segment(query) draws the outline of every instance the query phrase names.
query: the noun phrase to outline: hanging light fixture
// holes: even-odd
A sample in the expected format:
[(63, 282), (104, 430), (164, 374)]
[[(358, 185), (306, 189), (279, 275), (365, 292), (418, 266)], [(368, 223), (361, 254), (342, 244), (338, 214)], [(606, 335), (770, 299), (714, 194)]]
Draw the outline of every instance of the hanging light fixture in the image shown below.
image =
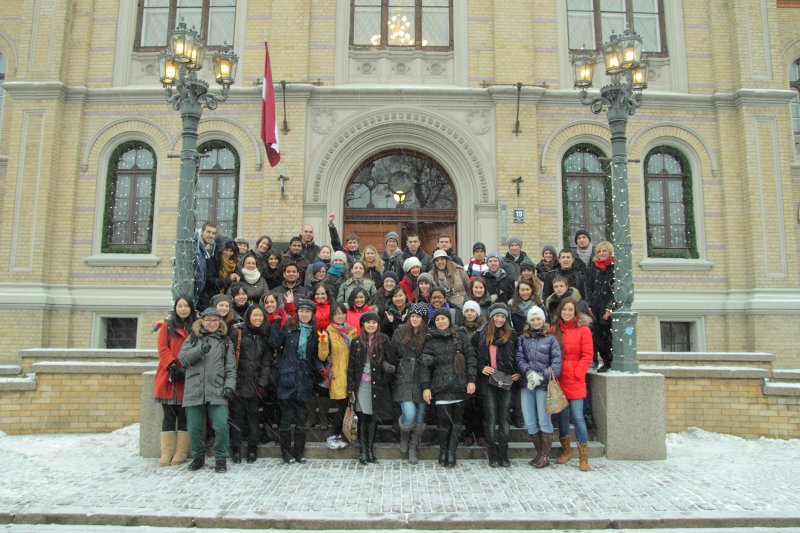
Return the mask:
[(411, 22), (405, 14), (404, 15), (399, 9), (395, 14), (391, 16), (387, 22), (389, 33), (389, 44), (406, 45), (414, 45), (414, 36), (409, 31), (411, 28)]

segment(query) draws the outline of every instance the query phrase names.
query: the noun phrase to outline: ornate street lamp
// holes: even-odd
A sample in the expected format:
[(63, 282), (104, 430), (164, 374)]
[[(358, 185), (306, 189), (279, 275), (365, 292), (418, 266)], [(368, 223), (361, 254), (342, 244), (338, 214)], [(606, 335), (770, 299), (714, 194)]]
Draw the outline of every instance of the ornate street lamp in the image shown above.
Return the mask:
[(612, 316), (612, 330), (614, 362), (615, 369), (628, 372), (639, 372), (636, 348), (636, 331), (637, 315), (632, 309), (634, 294), (632, 275), (632, 248), (629, 215), (629, 196), (627, 180), (626, 128), (629, 115), (633, 115), (641, 103), (641, 93), (647, 86), (647, 61), (642, 56), (642, 39), (634, 32), (627, 28), (620, 37), (612, 33), (607, 44), (602, 49), (606, 73), (611, 79), (611, 83), (601, 88), (599, 97), (589, 97), (588, 90), (592, 85), (592, 79), (597, 58), (583, 49), (572, 57), (575, 89), (580, 89), (580, 101), (598, 115), (605, 107), (611, 134), (612, 152), (611, 167), (613, 218), (613, 238), (615, 249), (615, 278), (613, 290), (617, 307)]
[(196, 76), (203, 66), (205, 43), (193, 28), (189, 30), (182, 20), (168, 39), (168, 47), (159, 57), (160, 80), (166, 91), (166, 99), (173, 109), (181, 112), (182, 124), (182, 140), (177, 231), (172, 292), (174, 297), (180, 294), (195, 295), (195, 256), (193, 236), (195, 227), (195, 176), (199, 158), (196, 148), (198, 127), (203, 108), (216, 109), (219, 103), (228, 100), (230, 86), (235, 77), (238, 58), (226, 44), (222, 51), (214, 54), (213, 61), (216, 82), (222, 86), (221, 94), (209, 94), (209, 84)]

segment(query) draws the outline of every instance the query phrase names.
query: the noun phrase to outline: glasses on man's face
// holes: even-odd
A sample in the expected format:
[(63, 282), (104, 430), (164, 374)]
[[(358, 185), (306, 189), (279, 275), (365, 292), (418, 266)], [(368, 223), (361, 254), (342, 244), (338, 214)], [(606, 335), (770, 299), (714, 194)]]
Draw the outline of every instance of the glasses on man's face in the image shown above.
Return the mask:
[(213, 323), (215, 322), (219, 322), (219, 319), (216, 317), (204, 317), (202, 320), (205, 322)]
[(432, 295), (431, 300), (445, 300), (445, 297), (443, 296), (433, 296)]

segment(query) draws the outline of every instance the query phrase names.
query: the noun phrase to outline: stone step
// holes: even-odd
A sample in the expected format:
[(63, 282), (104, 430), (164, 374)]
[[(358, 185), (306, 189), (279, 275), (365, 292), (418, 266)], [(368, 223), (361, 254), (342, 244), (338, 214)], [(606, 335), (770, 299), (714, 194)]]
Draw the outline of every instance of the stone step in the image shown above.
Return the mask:
[(768, 380), (773, 383), (778, 382), (795, 382), (800, 383), (800, 369), (777, 369), (772, 371), (772, 375)]
[[(310, 459), (328, 459), (357, 460), (359, 455), (359, 445), (350, 445), (346, 448), (333, 450), (329, 448), (322, 442), (307, 442), (305, 456)], [(397, 443), (375, 443), (375, 454), (378, 459), (393, 460), (398, 460), (407, 458), (399, 450)], [(458, 445), (457, 456), (459, 460), (488, 460), (486, 447)], [(509, 459), (532, 459), (534, 454), (532, 443), (512, 442), (509, 445)], [(275, 443), (268, 443), (258, 446), (258, 456), (265, 458), (280, 458), (280, 447)], [(439, 453), (439, 446), (432, 444), (427, 444), (420, 447), (419, 459), (424, 460), (437, 460)], [(589, 441), (589, 458), (596, 458), (603, 457), (605, 453), (604, 445), (596, 441)], [(556, 458), (561, 452), (560, 442), (556, 439), (553, 443), (551, 454), (551, 458)], [(576, 443), (572, 442), (572, 447), (575, 461), (578, 455)]]
[(22, 371), (22, 367), (18, 365), (0, 365), (0, 376), (19, 376)]
[(795, 397), (800, 397), (800, 382), (782, 381), (774, 381), (770, 379), (764, 379), (763, 395), (770, 396)]
[(11, 391), (35, 391), (37, 386), (36, 381), (36, 373), (30, 373), (22, 375), (10, 377), (0, 377), (0, 392)]

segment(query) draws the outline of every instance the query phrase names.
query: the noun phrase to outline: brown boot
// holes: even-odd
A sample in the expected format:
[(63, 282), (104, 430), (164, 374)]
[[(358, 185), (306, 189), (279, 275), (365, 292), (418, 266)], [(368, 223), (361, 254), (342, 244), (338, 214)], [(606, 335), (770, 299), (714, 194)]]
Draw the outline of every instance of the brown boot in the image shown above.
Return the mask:
[(528, 464), (532, 466), (535, 466), (541, 455), (541, 434), (542, 433), (538, 432), (530, 436), (531, 440), (532, 440), (535, 452), (534, 458), (530, 460)]
[(561, 453), (557, 459), (557, 464), (564, 464), (569, 461), (572, 457), (571, 442), (571, 438), (568, 436), (560, 438), (560, 441), (562, 449)]
[(166, 466), (170, 464), (175, 453), (176, 435), (174, 431), (170, 431), (166, 432), (161, 432), (160, 437), (160, 444), (161, 454), (159, 462), (159, 466)]
[(540, 432), (540, 455), (536, 459), (534, 465), (537, 468), (543, 468), (550, 465), (550, 454), (552, 443), (553, 433)]
[(578, 443), (579, 461), (579, 469), (582, 471), (586, 471), (590, 470), (588, 462), (588, 443)]
[(182, 464), (187, 460), (189, 445), (189, 439), (187, 431), (178, 431), (176, 435), (176, 440), (175, 453), (171, 461), (171, 465)]

